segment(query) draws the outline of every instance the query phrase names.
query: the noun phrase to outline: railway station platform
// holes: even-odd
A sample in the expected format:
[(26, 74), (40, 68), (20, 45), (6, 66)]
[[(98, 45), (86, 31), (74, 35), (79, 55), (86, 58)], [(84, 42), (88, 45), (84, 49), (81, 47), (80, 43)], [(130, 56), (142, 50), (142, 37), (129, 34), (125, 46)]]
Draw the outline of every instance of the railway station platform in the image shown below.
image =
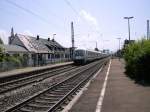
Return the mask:
[(84, 87), (81, 93), (76, 96), (64, 110), (63, 112), (150, 112), (150, 86), (143, 86), (136, 83), (128, 77), (125, 75), (124, 71), (125, 71), (124, 67), (124, 62), (121, 58), (121, 60), (117, 59), (112, 59), (102, 70), (101, 72), (97, 73), (97, 76), (91, 80), (90, 84), (87, 85), (87, 87)]
[(24, 73), (35, 71), (47, 69), (53, 68), (61, 66), (70, 65), (68, 64), (73, 64), (73, 62), (62, 62), (64, 63), (51, 64), (43, 66), (35, 67), (29, 67), (17, 69), (12, 70), (4, 72), (0, 72), (0, 79), (2, 79), (8, 77), (16, 76)]

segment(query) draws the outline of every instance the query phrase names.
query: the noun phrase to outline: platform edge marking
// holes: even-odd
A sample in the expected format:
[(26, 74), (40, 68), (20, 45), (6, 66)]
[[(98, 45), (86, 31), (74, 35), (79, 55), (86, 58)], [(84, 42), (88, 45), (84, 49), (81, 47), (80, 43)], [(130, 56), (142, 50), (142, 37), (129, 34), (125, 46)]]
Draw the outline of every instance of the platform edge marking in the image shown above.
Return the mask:
[(68, 112), (72, 107), (78, 100), (80, 98), (84, 91), (86, 91), (92, 80), (100, 73), (103, 68), (103, 65), (99, 70), (92, 78), (81, 90), (78, 94), (77, 92), (77, 95), (71, 100), (73, 101), (69, 101), (71, 102), (66, 106), (65, 107), (62, 111), (63, 112)]
[(108, 68), (106, 74), (102, 88), (101, 93), (100, 91), (100, 96), (97, 103), (96, 110), (95, 112), (101, 112), (103, 101), (106, 89), (108, 78), (110, 69), (111, 61), (112, 60), (110, 60)]

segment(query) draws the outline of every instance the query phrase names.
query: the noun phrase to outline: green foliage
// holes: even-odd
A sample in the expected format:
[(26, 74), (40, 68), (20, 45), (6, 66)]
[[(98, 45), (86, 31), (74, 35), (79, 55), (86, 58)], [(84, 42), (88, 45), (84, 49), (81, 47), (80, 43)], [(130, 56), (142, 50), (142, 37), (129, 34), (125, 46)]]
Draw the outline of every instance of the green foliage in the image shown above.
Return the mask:
[(3, 40), (0, 38), (0, 44), (4, 44)]
[(3, 54), (3, 50), (0, 46), (0, 62), (2, 62), (4, 58)]
[(22, 62), (21, 64), (22, 59), (21, 61), (21, 56), (15, 55), (14, 56), (6, 55), (4, 58), (4, 59), (6, 62), (10, 62), (15, 66), (19, 66), (17, 67), (21, 66)]
[(0, 54), (0, 62), (8, 62), (13, 64), (13, 66), (18, 66), (18, 67), (22, 66), (22, 60), (23, 60), (21, 56), (11, 56), (7, 54), (2, 54), (4, 53)]
[(19, 66), (17, 67), (21, 66), (21, 61), (17, 58), (13, 56), (11, 56), (10, 59), (11, 62), (13, 62), (14, 66)]
[(133, 43), (127, 46), (124, 51), (124, 58), (126, 62), (126, 72), (128, 75), (129, 76), (134, 79), (138, 81), (146, 81), (150, 82), (150, 40), (144, 40), (143, 38), (143, 40)]
[(3, 49), (0, 45), (0, 53), (4, 52), (3, 51)]

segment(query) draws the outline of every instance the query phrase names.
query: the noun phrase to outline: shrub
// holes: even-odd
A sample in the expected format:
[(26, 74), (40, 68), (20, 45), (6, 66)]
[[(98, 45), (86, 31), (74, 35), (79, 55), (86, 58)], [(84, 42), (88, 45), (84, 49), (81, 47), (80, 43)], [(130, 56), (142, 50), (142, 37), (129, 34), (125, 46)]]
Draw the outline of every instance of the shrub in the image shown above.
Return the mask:
[(11, 56), (6, 56), (5, 59), (6, 62), (10, 62), (11, 63), (15, 66), (21, 66), (21, 62), (17, 57)]
[(1, 63), (4, 59), (3, 50), (4, 49), (0, 47), (0, 61)]
[(124, 58), (126, 62), (126, 71), (127, 75), (131, 77), (132, 78), (133, 78), (138, 81), (149, 81), (150, 83), (150, 41), (148, 40), (142, 40), (137, 42), (136, 42), (127, 46), (125, 49), (124, 54)]
[(11, 62), (13, 62), (14, 66), (20, 67), (21, 65), (21, 61), (15, 57), (12, 56), (11, 58)]

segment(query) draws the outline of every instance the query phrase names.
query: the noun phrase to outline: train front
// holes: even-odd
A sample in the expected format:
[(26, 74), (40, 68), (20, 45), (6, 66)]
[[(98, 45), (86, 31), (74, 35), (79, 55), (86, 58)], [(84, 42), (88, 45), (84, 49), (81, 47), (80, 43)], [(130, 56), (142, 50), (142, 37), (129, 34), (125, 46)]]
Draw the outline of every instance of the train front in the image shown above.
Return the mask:
[(86, 51), (84, 50), (78, 49), (80, 50), (75, 50), (74, 55), (74, 60), (73, 60), (75, 64), (84, 64), (86, 61), (86, 55), (85, 57)]

